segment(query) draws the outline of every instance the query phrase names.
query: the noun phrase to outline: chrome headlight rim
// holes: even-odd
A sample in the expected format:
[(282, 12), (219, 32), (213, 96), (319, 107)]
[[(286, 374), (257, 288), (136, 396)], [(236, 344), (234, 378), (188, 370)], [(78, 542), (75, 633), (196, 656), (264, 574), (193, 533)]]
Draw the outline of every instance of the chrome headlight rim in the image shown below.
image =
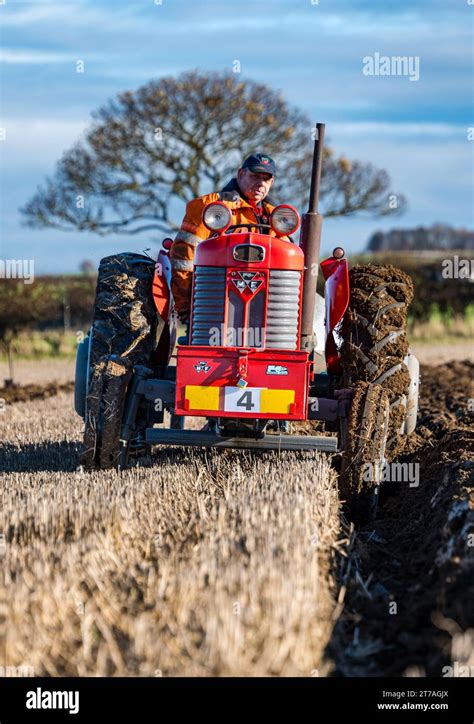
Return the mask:
[[(270, 225), (273, 231), (279, 236), (288, 236), (296, 232), (300, 225), (300, 217), (296, 208), (288, 204), (282, 204), (275, 207), (272, 212), (270, 218)], [(286, 218), (286, 222), (282, 221)]]
[[(207, 229), (214, 232), (224, 232), (230, 226), (232, 219), (232, 211), (221, 201), (215, 201), (210, 203), (203, 209), (202, 220)], [(217, 219), (213, 219), (212, 214), (216, 215)]]

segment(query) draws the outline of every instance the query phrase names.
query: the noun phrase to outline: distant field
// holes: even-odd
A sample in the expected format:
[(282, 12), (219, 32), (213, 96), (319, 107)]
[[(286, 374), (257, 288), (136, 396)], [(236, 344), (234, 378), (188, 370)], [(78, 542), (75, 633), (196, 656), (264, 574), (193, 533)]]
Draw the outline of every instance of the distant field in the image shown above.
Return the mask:
[(430, 365), (436, 365), (456, 360), (457, 361), (467, 360), (474, 361), (474, 343), (465, 341), (454, 344), (439, 344), (431, 344), (427, 342), (418, 342), (412, 343), (412, 350), (417, 357), (421, 364)]
[[(23, 385), (36, 383), (37, 384), (46, 384), (52, 382), (67, 382), (74, 379), (75, 362), (73, 358), (47, 358), (38, 360), (24, 359), (20, 359), (15, 362), (15, 381), (19, 384)], [(0, 388), (3, 384), (3, 380), (8, 377), (8, 366), (5, 360), (0, 360)]]

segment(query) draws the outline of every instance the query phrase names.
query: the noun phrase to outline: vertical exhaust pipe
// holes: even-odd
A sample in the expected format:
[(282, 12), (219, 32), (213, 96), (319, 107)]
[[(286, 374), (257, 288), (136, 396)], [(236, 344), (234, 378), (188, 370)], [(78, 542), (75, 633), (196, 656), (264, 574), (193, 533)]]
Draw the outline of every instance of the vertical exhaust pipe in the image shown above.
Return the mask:
[(300, 246), (305, 256), (305, 269), (303, 279), (302, 317), (301, 326), (300, 349), (309, 352), (313, 352), (313, 320), (315, 304), (320, 252), (322, 222), (323, 218), (319, 213), (318, 209), (321, 174), (323, 151), (325, 124), (317, 122), (312, 167), (310, 194), (308, 211), (303, 215), (300, 236)]

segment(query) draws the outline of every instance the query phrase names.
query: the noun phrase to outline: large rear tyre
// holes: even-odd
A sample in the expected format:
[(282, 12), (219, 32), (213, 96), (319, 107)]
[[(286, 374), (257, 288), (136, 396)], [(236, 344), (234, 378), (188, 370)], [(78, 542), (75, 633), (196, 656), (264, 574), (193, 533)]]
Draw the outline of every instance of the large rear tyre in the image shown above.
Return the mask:
[(84, 451), (80, 462), (87, 469), (105, 469), (119, 466), (120, 442), (123, 415), (129, 383), (135, 366), (139, 365), (148, 366), (151, 356), (156, 345), (156, 329), (157, 317), (152, 294), (154, 263), (152, 259), (139, 254), (123, 253), (102, 259), (99, 268), (89, 355), (90, 372), (85, 409)]
[(360, 525), (370, 522), (376, 514), (380, 485), (383, 477), (390, 412), (388, 392), (381, 386), (363, 382), (355, 385), (348, 421), (339, 481), (342, 496), (347, 502), (351, 519)]
[(156, 344), (156, 331), (157, 315), (152, 293), (152, 287), (155, 264), (151, 258), (137, 253), (123, 253), (103, 258), (99, 266), (92, 329), (93, 342), (90, 353), (90, 363), (92, 368), (104, 355), (118, 355), (135, 365), (147, 363)]
[(349, 306), (343, 321), (341, 332), (342, 342), (340, 353), (344, 387), (353, 387), (361, 380), (379, 385), (387, 391), (390, 403), (390, 415), (386, 455), (389, 460), (402, 452), (406, 438), (402, 432), (407, 413), (407, 402), (410, 385), (410, 375), (405, 360), (408, 351), (407, 324), (408, 307), (413, 297), (413, 283), (407, 274), (391, 265), (385, 266), (368, 264), (355, 266), (350, 272), (350, 284), (351, 292)]

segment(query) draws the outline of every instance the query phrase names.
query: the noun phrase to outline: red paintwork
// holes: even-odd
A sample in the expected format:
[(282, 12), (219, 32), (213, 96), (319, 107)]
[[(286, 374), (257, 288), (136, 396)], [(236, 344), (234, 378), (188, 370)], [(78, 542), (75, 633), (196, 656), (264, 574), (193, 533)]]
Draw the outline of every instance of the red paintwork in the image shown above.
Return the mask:
[(166, 274), (166, 268), (170, 265), (168, 251), (161, 249), (158, 256), (152, 287), (152, 292), (155, 305), (159, 315), (165, 322), (168, 321), (170, 302), (170, 296), (169, 281)]
[[(312, 365), (306, 352), (230, 346), (178, 346), (175, 414), (211, 417), (240, 417), (303, 420), (307, 419), (307, 401)], [(226, 281), (228, 298), (230, 288), (241, 296), (245, 304), (245, 316), (242, 328), (247, 328), (248, 302), (262, 290), (265, 295), (264, 320), (268, 298), (267, 289), (270, 270), (281, 269), (304, 271), (304, 253), (299, 247), (284, 239), (246, 231), (242, 233), (220, 234), (201, 242), (196, 248), (194, 262), (196, 266), (226, 267), (227, 271)], [(349, 301), (349, 281), (347, 260), (331, 257), (320, 264), (326, 283), (327, 327), (326, 359), (328, 372), (336, 375), (341, 373), (339, 356), (333, 333), (346, 311)], [(223, 411), (223, 395), (225, 386), (235, 387), (242, 377), (250, 388), (283, 389), (295, 389), (295, 402), (290, 413), (267, 413)], [(158, 257), (162, 274), (156, 272), (153, 283), (153, 295), (156, 307), (161, 317), (168, 321), (170, 300), (169, 279), (169, 256), (167, 250), (162, 249)], [(186, 402), (184, 391), (186, 385), (201, 385), (221, 388), (221, 410), (191, 410)], [(255, 244), (264, 248), (265, 254), (263, 261), (249, 262), (234, 260), (232, 253), (233, 247), (244, 244)], [(239, 291), (233, 281), (241, 270), (256, 272), (254, 279), (262, 282), (254, 292), (247, 288)], [(265, 373), (269, 364), (286, 366), (289, 372), (285, 375), (270, 375)], [(196, 370), (194, 366), (203, 361), (212, 367), (208, 372)], [(226, 331), (228, 307), (226, 302), (224, 325)], [(301, 300), (300, 296), (300, 318), (298, 328), (299, 340), (301, 317)]]
[[(238, 276), (238, 271), (234, 268), (228, 268), (226, 283), (226, 301), (224, 319), (224, 336), (227, 330), (227, 323), (229, 306), (227, 302), (230, 292), (237, 294), (242, 299), (244, 306), (244, 316), (242, 325), (242, 329), (246, 329), (249, 325), (249, 320), (250, 302), (258, 293), (262, 292), (265, 294), (264, 319), (266, 318), (266, 308), (268, 300), (268, 296), (267, 292), (268, 286), (268, 271), (257, 272), (253, 280), (262, 282), (253, 293), (248, 286), (242, 291), (238, 290), (234, 283), (234, 279), (241, 280)], [(250, 342), (241, 341), (242, 345), (249, 346)], [(263, 326), (261, 337), (263, 337), (265, 324)]]
[[(308, 361), (308, 353), (299, 351), (268, 351), (255, 349), (230, 347), (194, 346), (179, 346), (177, 359), (176, 400), (175, 414), (212, 417), (239, 417), (303, 420), (307, 418), (307, 397), (309, 387), (308, 378), (311, 365)], [(292, 413), (267, 413), (223, 411), (223, 387), (228, 386), (235, 387), (243, 372), (249, 387), (276, 389), (295, 389), (295, 401)], [(186, 407), (184, 389), (186, 385), (196, 385), (215, 386), (222, 388), (221, 410), (192, 410)], [(288, 368), (288, 375), (267, 375), (266, 370), (268, 365), (283, 365)], [(208, 372), (198, 372), (193, 366), (204, 361), (212, 367)]]
[(333, 331), (337, 325), (342, 319), (348, 307), (350, 295), (348, 264), (346, 258), (338, 259), (331, 257), (321, 262), (320, 265), (323, 275), (326, 281), (325, 289), (327, 337), (325, 353), (328, 373), (337, 375), (341, 374), (340, 359), (336, 344), (334, 338)]
[[(243, 328), (247, 327), (249, 304), (250, 300), (263, 289), (265, 294), (264, 320), (266, 319), (268, 299), (267, 290), (269, 271), (276, 269), (286, 269), (304, 272), (304, 255), (300, 248), (291, 242), (264, 234), (246, 233), (234, 233), (215, 236), (198, 244), (195, 254), (195, 266), (225, 267), (227, 271), (226, 284), (227, 288), (226, 303), (224, 313), (224, 340), (227, 332), (229, 288), (237, 292), (232, 278), (238, 277), (238, 271), (249, 271), (256, 272), (256, 279), (261, 279), (262, 283), (254, 294), (249, 290), (244, 290), (240, 295), (244, 302), (244, 321)], [(234, 259), (232, 252), (233, 248), (243, 244), (254, 244), (265, 248), (265, 256), (263, 261), (253, 262), (239, 261)], [(297, 338), (299, 341), (301, 317), (301, 312), (298, 322)], [(300, 284), (300, 311), (301, 307), (302, 284)], [(192, 312), (190, 328), (192, 330)], [(194, 296), (194, 287), (192, 292)]]
[[(195, 265), (234, 267), (242, 270), (277, 269), (304, 270), (304, 256), (302, 250), (294, 244), (283, 239), (263, 234), (251, 233), (234, 233), (215, 236), (199, 243), (196, 248), (194, 261)], [(231, 254), (234, 246), (248, 243), (255, 244), (264, 247), (266, 251), (264, 260), (260, 262), (248, 262), (236, 261)]]

